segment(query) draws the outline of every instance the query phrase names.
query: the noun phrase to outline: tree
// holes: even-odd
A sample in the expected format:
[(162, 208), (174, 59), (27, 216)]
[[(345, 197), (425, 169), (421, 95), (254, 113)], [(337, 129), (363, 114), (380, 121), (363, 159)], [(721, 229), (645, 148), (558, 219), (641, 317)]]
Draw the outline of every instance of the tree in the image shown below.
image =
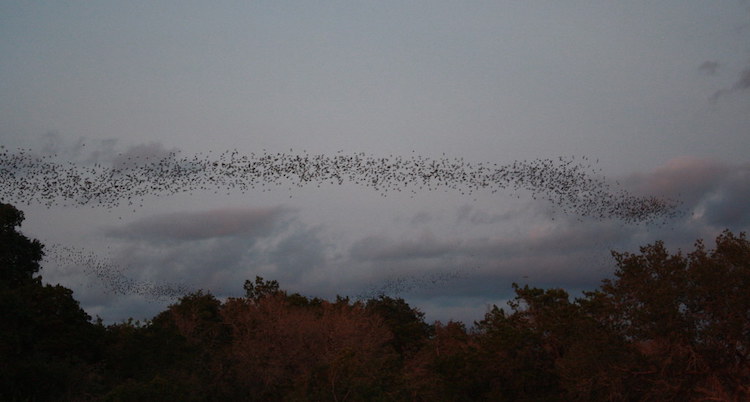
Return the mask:
[(384, 399), (391, 390), (393, 372), (387, 370), (395, 355), (388, 344), (392, 336), (380, 317), (366, 310), (359, 304), (321, 302), (320, 304), (299, 304), (296, 298), (289, 299), (284, 292), (274, 291), (274, 293), (258, 299), (244, 298), (228, 299), (222, 307), (221, 312), (224, 323), (230, 331), (231, 345), (225, 364), (229, 365), (238, 395), (252, 395), (259, 400), (282, 400), (287, 397), (296, 400), (371, 400)]
[(40, 269), (40, 262), (43, 256), (43, 246), (37, 239), (31, 240), (17, 230), (21, 225), (24, 219), (24, 214), (11, 205), (0, 203), (0, 288), (16, 288), (32, 281), (34, 276)]
[(487, 373), (483, 366), (475, 336), (467, 332), (463, 323), (450, 321), (446, 325), (436, 321), (433, 326), (434, 334), (416, 354), (406, 362), (405, 373), (405, 384), (411, 392), (411, 399), (421, 401), (472, 401), (481, 400), (488, 390)]
[(198, 291), (186, 295), (150, 320), (143, 323), (131, 320), (108, 326), (106, 357), (109, 392), (102, 397), (106, 400), (234, 400), (240, 398), (227, 375), (227, 368), (232, 360), (229, 350), (231, 342), (228, 326), (223, 322), (222, 303), (211, 294)]
[(100, 357), (103, 326), (92, 323), (90, 317), (80, 308), (79, 304), (72, 296), (71, 290), (59, 285), (43, 285), (41, 276), (34, 276), (39, 270), (43, 246), (36, 240), (30, 240), (18, 231), (24, 217), (22, 212), (7, 204), (0, 204), (0, 324), (0, 400), (57, 400), (70, 398), (74, 394), (86, 392), (87, 387), (92, 385), (92, 366)]
[(685, 255), (680, 252), (669, 254), (662, 241), (642, 247), (639, 254), (613, 253), (618, 266), (614, 279), (604, 281), (600, 289), (587, 295), (591, 315), (600, 323), (619, 335), (633, 348), (636, 358), (628, 365), (620, 367), (620, 375), (631, 379), (641, 398), (688, 400), (698, 395), (719, 400), (747, 400), (750, 396), (750, 293), (750, 245), (744, 233), (738, 236), (726, 231), (717, 237), (715, 250), (707, 250), (702, 241), (697, 241), (695, 251)]
[(388, 296), (382, 295), (377, 298), (367, 300), (366, 305), (367, 310), (381, 317), (393, 334), (392, 346), (403, 358), (416, 352), (422, 347), (424, 342), (432, 334), (432, 327), (424, 321), (424, 313), (415, 308), (412, 308), (403, 298), (392, 298)]
[(526, 286), (522, 288), (515, 284), (516, 298), (508, 303), (511, 309), (510, 313), (495, 306), (487, 313), (484, 319), (476, 324), (477, 339), (480, 349), (482, 364), (486, 379), (488, 390), (484, 397), (488, 400), (559, 400), (562, 396), (558, 373), (555, 369), (555, 362), (565, 354), (566, 343), (574, 335), (573, 324), (577, 312), (575, 306), (569, 302), (567, 293), (561, 289), (545, 290)]
[(243, 286), (246, 292), (246, 298), (256, 302), (265, 297), (277, 294), (281, 292), (279, 288), (279, 283), (275, 280), (266, 281), (261, 276), (256, 276), (255, 281), (246, 280)]

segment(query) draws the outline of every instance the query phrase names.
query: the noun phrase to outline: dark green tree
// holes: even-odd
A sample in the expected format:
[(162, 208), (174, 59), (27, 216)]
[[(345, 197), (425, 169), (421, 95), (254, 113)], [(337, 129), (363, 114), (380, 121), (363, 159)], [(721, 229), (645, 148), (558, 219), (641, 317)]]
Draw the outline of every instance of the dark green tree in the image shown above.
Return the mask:
[(396, 352), (403, 357), (405, 357), (418, 351), (429, 337), (432, 333), (432, 327), (424, 321), (424, 313), (415, 308), (412, 308), (403, 298), (392, 298), (388, 296), (382, 295), (377, 298), (367, 300), (365, 306), (367, 310), (381, 317), (386, 325), (393, 334), (393, 339), (391, 343)]
[(29, 239), (17, 230), (23, 220), (23, 213), (10, 205), (0, 204), (0, 351), (0, 400), (57, 400), (72, 399), (77, 395), (95, 391), (95, 370), (93, 365), (100, 357), (103, 328), (100, 324), (94, 324), (72, 296), (72, 291), (59, 285), (43, 285), (41, 276), (33, 276), (39, 272), (43, 246), (36, 240)]
[(256, 276), (255, 281), (246, 280), (243, 286), (246, 292), (246, 298), (256, 302), (267, 296), (275, 295), (280, 293), (279, 283), (275, 280), (266, 281), (261, 276)]
[(215, 376), (214, 360), (218, 362), (223, 358), (221, 346), (215, 342), (215, 327), (219, 326), (212, 311), (219, 303), (213, 296), (200, 293), (186, 296), (150, 321), (140, 322), (131, 320), (108, 326), (105, 357), (108, 392), (102, 396), (102, 400), (123, 401), (156, 400), (206, 400), (210, 394), (221, 397), (213, 381)]
[(560, 288), (547, 290), (519, 286), (515, 284), (516, 298), (509, 302), (510, 312), (495, 306), (486, 314), (484, 319), (476, 324), (477, 342), (481, 351), (481, 363), (488, 390), (484, 396), (485, 400), (505, 400), (509, 401), (532, 400), (563, 400), (559, 377), (555, 369), (555, 362), (565, 353), (566, 343), (572, 335), (572, 321), (576, 313), (575, 306), (570, 303), (566, 292)]
[(484, 368), (474, 335), (467, 331), (463, 323), (450, 321), (446, 325), (436, 321), (433, 326), (434, 333), (417, 354), (410, 358), (405, 364), (405, 385), (411, 392), (412, 400), (425, 401), (473, 401), (482, 400), (488, 390), (488, 374)]
[(16, 288), (28, 284), (34, 279), (34, 275), (40, 270), (40, 262), (44, 254), (42, 245), (37, 239), (31, 240), (18, 231), (24, 219), (24, 214), (12, 205), (0, 203), (0, 288)]

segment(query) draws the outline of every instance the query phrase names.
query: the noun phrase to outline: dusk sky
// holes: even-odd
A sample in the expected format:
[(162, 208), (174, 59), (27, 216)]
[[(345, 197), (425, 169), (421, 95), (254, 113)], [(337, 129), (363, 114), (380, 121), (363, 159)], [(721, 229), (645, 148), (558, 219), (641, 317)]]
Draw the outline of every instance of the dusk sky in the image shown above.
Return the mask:
[(522, 190), (462, 192), (449, 186), (381, 193), (357, 182), (267, 186), (243, 193), (227, 186), (202, 191), (147, 194), (134, 205), (43, 205), (4, 186), (1, 199), (26, 212), (22, 232), (46, 244), (48, 251), (41, 274), (46, 282), (70, 287), (86, 312), (110, 322), (151, 317), (177, 299), (159, 296), (160, 289), (209, 291), (218, 297), (242, 296), (244, 279), (277, 279), (284, 290), (318, 297), (388, 295), (403, 298), (427, 314), (427, 320), (480, 320), (491, 304), (503, 305), (513, 294), (511, 283), (565, 288), (575, 295), (594, 288), (615, 269), (609, 250), (637, 252), (639, 247), (662, 239), (670, 250), (691, 250), (696, 239), (703, 238), (709, 246), (722, 230), (748, 231), (750, 219), (750, 2), (741, 0), (571, 1), (382, 1), (258, 2), (136, 1), (121, 2), (3, 1), (0, 5), (0, 141), (6, 156), (0, 167), (9, 173), (8, 156), (22, 152), (63, 166), (115, 168), (171, 155), (219, 162), (226, 151), (241, 156), (271, 154), (328, 156), (364, 154), (369, 158), (422, 158), (504, 165), (534, 160), (573, 161), (614, 191), (678, 201), (681, 213), (662, 222), (629, 222), (619, 217), (591, 217)]

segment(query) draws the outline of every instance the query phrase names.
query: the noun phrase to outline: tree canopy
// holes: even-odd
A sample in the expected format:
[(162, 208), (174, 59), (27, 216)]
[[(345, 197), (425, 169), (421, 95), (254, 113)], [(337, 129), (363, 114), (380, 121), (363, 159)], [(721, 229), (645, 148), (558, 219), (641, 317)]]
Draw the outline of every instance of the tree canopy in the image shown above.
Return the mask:
[(18, 231), (24, 219), (24, 214), (12, 205), (0, 203), (0, 287), (16, 288), (29, 283), (33, 277), (40, 269), (40, 262), (43, 256), (43, 245), (37, 240), (31, 240)]
[(72, 291), (62, 286), (43, 285), (41, 276), (34, 276), (40, 269), (43, 246), (36, 240), (31, 240), (18, 231), (24, 218), (23, 213), (10, 205), (0, 203), (0, 324), (0, 400), (43, 400), (67, 397), (70, 392), (81, 392), (73, 386), (86, 377), (93, 364), (100, 358), (99, 351), (102, 327), (91, 322), (91, 317), (84, 312), (72, 295)]

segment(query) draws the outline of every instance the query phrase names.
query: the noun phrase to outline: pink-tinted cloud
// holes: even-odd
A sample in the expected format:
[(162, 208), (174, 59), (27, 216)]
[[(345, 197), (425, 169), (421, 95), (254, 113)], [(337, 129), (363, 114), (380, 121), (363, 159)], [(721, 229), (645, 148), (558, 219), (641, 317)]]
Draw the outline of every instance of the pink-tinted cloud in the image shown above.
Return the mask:
[(704, 224), (743, 231), (750, 221), (750, 211), (747, 200), (750, 195), (750, 164), (729, 165), (715, 160), (683, 156), (671, 160), (652, 172), (633, 175), (623, 180), (626, 185), (640, 193), (669, 197), (681, 201), (683, 209), (691, 213), (692, 218), (704, 220)]
[(668, 161), (663, 165), (651, 172), (634, 174), (625, 178), (622, 182), (639, 194), (656, 195), (680, 200), (689, 206), (701, 199), (705, 194), (715, 188), (717, 184), (728, 173), (728, 167), (714, 160), (689, 156), (681, 156)]

